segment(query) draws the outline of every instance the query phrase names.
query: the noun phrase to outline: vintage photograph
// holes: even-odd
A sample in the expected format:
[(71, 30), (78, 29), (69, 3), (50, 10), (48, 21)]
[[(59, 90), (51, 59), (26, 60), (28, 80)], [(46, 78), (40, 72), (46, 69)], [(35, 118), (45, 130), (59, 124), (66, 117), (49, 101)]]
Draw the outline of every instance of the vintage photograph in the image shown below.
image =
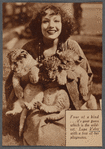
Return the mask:
[[(101, 117), (102, 107), (102, 14), (102, 2), (72, 3), (60, 3), (12, 2), (2, 2), (2, 39), (3, 45), (2, 49), (3, 61), (3, 80), (2, 82), (3, 86), (2, 107), (2, 146), (77, 146), (81, 139), (83, 139), (83, 146), (96, 146), (101, 146), (101, 140), (98, 144), (97, 142), (102, 136), (102, 121)], [(92, 141), (89, 137), (97, 140), (96, 142)], [(75, 140), (78, 141), (75, 145)], [(66, 142), (67, 135), (68, 137)]]

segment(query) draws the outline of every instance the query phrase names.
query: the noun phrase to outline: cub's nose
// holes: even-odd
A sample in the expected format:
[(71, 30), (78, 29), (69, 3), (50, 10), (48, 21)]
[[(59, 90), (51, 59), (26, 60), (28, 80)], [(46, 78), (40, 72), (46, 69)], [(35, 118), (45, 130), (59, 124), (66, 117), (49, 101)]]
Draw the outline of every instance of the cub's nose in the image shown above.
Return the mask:
[(16, 72), (17, 67), (14, 65), (12, 65), (11, 68), (12, 71)]
[(15, 66), (11, 65), (11, 70), (14, 71), (14, 67)]

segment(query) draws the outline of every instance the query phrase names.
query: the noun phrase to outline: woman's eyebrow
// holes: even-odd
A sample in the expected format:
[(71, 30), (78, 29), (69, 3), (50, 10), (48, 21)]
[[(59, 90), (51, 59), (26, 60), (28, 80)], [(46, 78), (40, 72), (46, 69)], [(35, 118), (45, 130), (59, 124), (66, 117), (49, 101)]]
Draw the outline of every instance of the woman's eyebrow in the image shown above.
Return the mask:
[(60, 20), (61, 18), (57, 16), (56, 16), (52, 19), (55, 19)]
[(60, 17), (57, 15), (53, 15), (50, 17), (46, 16), (41, 19), (44, 20), (50, 20), (51, 17), (53, 17), (53, 19), (59, 19), (60, 21)]
[(49, 20), (49, 18), (45, 17), (43, 18), (41, 19), (43, 20)]
[(55, 15), (54, 19), (60, 19), (60, 17), (56, 16)]

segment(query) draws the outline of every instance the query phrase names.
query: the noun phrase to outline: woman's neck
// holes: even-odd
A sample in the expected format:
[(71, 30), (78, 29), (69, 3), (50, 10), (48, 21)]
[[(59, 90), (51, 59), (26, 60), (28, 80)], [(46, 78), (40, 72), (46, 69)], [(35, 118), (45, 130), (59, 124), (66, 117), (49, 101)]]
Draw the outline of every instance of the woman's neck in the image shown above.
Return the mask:
[(54, 47), (58, 45), (58, 40), (60, 39), (57, 38), (53, 40), (47, 39), (43, 37), (43, 41), (44, 45), (46, 48), (50, 48)]
[(58, 44), (59, 39), (57, 38), (54, 40), (50, 40), (43, 38), (44, 47), (43, 48), (43, 53), (45, 57), (54, 55), (56, 52)]

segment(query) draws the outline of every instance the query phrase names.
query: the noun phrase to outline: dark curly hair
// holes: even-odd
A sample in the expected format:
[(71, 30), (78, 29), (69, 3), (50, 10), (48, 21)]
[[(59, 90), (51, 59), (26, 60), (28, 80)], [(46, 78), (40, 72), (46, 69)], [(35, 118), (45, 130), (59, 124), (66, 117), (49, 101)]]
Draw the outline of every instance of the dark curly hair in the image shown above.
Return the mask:
[(42, 17), (46, 15), (45, 11), (48, 9), (50, 9), (54, 11), (54, 15), (60, 14), (59, 15), (61, 16), (62, 26), (62, 30), (60, 36), (59, 35), (60, 42), (65, 42), (70, 35), (72, 34), (73, 28), (73, 22), (72, 22), (70, 17), (64, 10), (59, 7), (57, 7), (53, 5), (47, 5), (43, 7), (42, 8), (39, 13), (38, 11), (37, 14), (35, 17), (33, 17), (29, 25), (29, 27), (31, 31), (34, 38), (37, 37), (41, 39), (43, 35), (42, 34), (41, 29)]

